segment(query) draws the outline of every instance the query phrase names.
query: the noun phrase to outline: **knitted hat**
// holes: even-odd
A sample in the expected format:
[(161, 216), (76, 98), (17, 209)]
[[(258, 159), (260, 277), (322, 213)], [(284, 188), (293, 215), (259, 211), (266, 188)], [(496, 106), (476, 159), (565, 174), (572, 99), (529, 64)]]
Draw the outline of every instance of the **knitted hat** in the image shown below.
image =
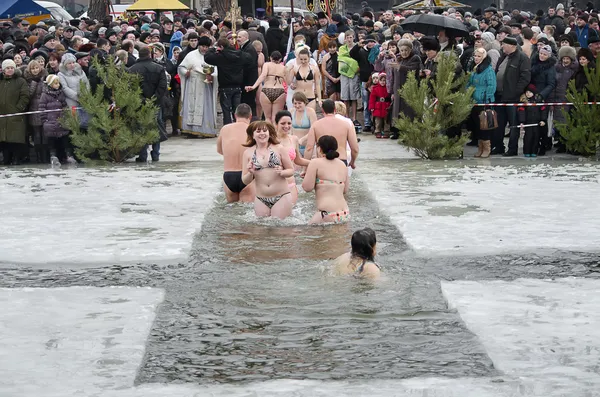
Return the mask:
[(100, 35), (104, 35), (106, 33), (107, 29), (106, 27), (102, 27), (98, 30), (98, 34)]
[(529, 91), (535, 94), (537, 90), (536, 91), (536, 86), (534, 84), (530, 84), (526, 87), (526, 91)]
[(157, 49), (163, 53), (164, 55), (165, 51), (165, 48), (163, 44), (158, 42), (156, 43), (152, 43), (151, 45), (153, 49)]
[(492, 43), (495, 39), (495, 37), (493, 33), (489, 32), (483, 32), (481, 36), (482, 40), (487, 43)]
[(374, 27), (378, 27), (379, 29), (383, 28), (383, 23), (379, 21), (378, 21), (374, 23)]
[[(148, 23), (144, 23), (141, 27), (141, 31), (144, 32), (150, 32), (151, 30), (150, 25)], [(136, 28), (132, 29), (135, 30), (135, 29)]]
[(64, 53), (61, 59), (61, 65), (66, 65), (71, 62), (76, 62), (76, 56), (70, 53)]
[(2, 62), (1, 67), (2, 65), (2, 70), (4, 70), (10, 67), (15, 68), (16, 68), (16, 66), (15, 62), (11, 59), (6, 59)]
[(380, 79), (384, 78), (382, 79), (386, 79), (386, 74), (384, 72), (380, 72), (382, 73), (379, 73), (378, 78)]
[(587, 24), (588, 23), (589, 17), (587, 14), (581, 13), (583, 14), (578, 15), (577, 18), (578, 19), (584, 20)]
[(558, 52), (558, 59), (561, 60), (565, 57), (569, 57), (573, 61), (577, 60), (576, 59), (576, 49), (570, 46), (564, 46), (560, 48)]
[(43, 44), (45, 44), (49, 41), (52, 40), (56, 40), (56, 37), (52, 34), (47, 34), (49, 35), (45, 35), (43, 39)]
[(549, 45), (545, 45), (538, 49), (540, 54), (543, 53), (549, 56), (553, 55), (552, 54), (552, 49)]
[(568, 41), (570, 46), (572, 46), (574, 42), (572, 36), (567, 34), (562, 34), (564, 35), (560, 35), (558, 39), (558, 43), (562, 42), (563, 41)]
[(48, 86), (51, 86), (55, 81), (59, 81), (59, 77), (58, 76), (54, 74), (51, 74), (47, 76), (45, 82)]
[(560, 3), (556, 6), (556, 10), (564, 9), (564, 5), (561, 3)]

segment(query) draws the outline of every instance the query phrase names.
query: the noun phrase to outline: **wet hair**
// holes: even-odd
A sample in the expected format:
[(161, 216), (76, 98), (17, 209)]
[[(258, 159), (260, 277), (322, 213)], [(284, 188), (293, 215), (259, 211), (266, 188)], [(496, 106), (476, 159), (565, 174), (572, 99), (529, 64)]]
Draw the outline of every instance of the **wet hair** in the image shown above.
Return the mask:
[(306, 104), (308, 104), (308, 99), (304, 93), (300, 92), (295, 92), (292, 98), (292, 103), (297, 102), (302, 102)]
[(266, 121), (255, 121), (250, 124), (246, 129), (247, 137), (247, 142), (242, 146), (249, 147), (256, 146), (256, 142), (253, 135), (256, 130), (266, 128), (269, 132), (269, 144), (276, 145), (274, 144), (279, 144), (275, 127), (270, 122)]
[(281, 61), (282, 59), (282, 54), (278, 51), (273, 51), (270, 56), (271, 60), (276, 61)]
[(236, 107), (235, 114), (236, 118), (252, 119), (252, 110), (249, 105), (245, 104), (246, 103), (242, 103)]
[(324, 114), (334, 114), (335, 110), (335, 105), (334, 101), (330, 100), (331, 99), (327, 99), (323, 101), (321, 105)]
[(309, 57), (310, 60), (310, 53), (308, 49), (307, 48), (303, 48), (298, 52), (297, 56), (299, 59), (300, 55), (305, 55)]
[(281, 110), (276, 113), (275, 119), (275, 123), (278, 124), (281, 119), (286, 116), (292, 118), (292, 117), (291, 113), (287, 110)]
[(337, 140), (333, 136), (329, 135), (321, 136), (317, 142), (317, 145), (325, 155), (326, 159), (333, 160), (339, 157), (339, 153), (337, 152), (338, 146)]
[(369, 261), (374, 262), (374, 251), (376, 243), (376, 235), (374, 231), (370, 228), (364, 228), (353, 233), (351, 240), (351, 257), (357, 257)]

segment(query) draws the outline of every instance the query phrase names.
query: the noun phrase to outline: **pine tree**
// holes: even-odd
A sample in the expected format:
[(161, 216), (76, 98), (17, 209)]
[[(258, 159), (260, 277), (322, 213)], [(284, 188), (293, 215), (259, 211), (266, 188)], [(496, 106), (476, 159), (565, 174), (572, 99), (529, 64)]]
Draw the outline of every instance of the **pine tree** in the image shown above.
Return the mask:
[(593, 69), (584, 68), (588, 81), (586, 88), (582, 92), (578, 92), (575, 86), (575, 80), (570, 80), (567, 93), (567, 101), (574, 104), (569, 112), (565, 111), (565, 123), (559, 123), (557, 126), (568, 150), (586, 156), (592, 156), (597, 153), (597, 146), (600, 141), (600, 109), (598, 105), (586, 105), (585, 102), (594, 101), (600, 99), (600, 66)]
[(455, 73), (458, 63), (458, 58), (454, 52), (439, 53), (437, 60), (437, 70), (434, 78), (417, 80), (414, 71), (410, 74), (406, 82), (399, 91), (400, 96), (413, 110), (415, 114), (414, 119), (402, 114), (394, 123), (401, 133), (397, 143), (404, 145), (422, 159), (436, 159), (459, 158), (468, 139), (467, 135), (462, 135), (456, 138), (449, 139), (444, 133), (448, 128), (459, 125), (469, 116), (473, 105), (472, 96), (473, 88), (466, 89), (468, 74), (457, 77)]
[(104, 65), (94, 58), (92, 62), (102, 84), (98, 85), (95, 95), (87, 86), (82, 85), (79, 96), (80, 105), (90, 117), (87, 130), (80, 128), (80, 120), (77, 112), (66, 112), (63, 118), (63, 125), (72, 131), (71, 140), (75, 148), (75, 155), (84, 162), (93, 158), (108, 162), (118, 163), (123, 162), (134, 156), (146, 145), (156, 142), (159, 136), (156, 118), (158, 109), (152, 100), (145, 101), (142, 99), (141, 76), (127, 72), (123, 66), (116, 66), (111, 55)]

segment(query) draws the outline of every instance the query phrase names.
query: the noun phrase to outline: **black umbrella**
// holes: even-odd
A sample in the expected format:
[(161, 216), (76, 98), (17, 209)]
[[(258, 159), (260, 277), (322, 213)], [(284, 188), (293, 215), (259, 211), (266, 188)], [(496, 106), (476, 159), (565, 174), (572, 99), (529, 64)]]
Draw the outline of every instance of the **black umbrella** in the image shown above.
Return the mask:
[(466, 26), (460, 21), (454, 18), (435, 14), (419, 14), (410, 16), (403, 21), (401, 25), (405, 30), (409, 30), (421, 33), (430, 36), (436, 36), (441, 30), (445, 31), (447, 36), (454, 37), (461, 37), (468, 36), (469, 32)]

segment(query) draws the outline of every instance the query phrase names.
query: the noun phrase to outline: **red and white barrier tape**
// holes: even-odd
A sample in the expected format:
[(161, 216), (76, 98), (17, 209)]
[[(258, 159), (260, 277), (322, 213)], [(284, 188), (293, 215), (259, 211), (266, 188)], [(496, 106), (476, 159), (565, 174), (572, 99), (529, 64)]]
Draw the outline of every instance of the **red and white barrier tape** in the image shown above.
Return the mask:
[[(475, 104), (472, 106), (479, 107), (515, 107), (545, 106), (568, 106), (575, 105), (575, 103), (563, 102), (557, 102), (545, 103), (502, 103), (480, 104)], [(584, 102), (583, 105), (600, 105), (600, 102)]]
[[(60, 112), (64, 111), (64, 109), (53, 109), (55, 110), (34, 111), (25, 112), (8, 114), (0, 115), (0, 118), (12, 117), (17, 116), (30, 115), (43, 113)], [(83, 109), (80, 107), (76, 107), (74, 106), (70, 108), (73, 113), (78, 109)]]

